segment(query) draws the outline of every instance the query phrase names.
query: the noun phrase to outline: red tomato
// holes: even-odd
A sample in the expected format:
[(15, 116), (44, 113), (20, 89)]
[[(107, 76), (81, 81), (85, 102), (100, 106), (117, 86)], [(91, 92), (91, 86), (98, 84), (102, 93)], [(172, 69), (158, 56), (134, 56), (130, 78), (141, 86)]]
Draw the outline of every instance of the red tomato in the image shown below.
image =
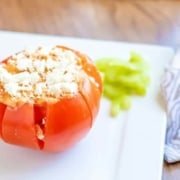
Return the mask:
[[(102, 90), (102, 83), (100, 75), (96, 68), (90, 59), (86, 56), (76, 51), (66, 47), (58, 46), (58, 47), (63, 49), (67, 49), (74, 52), (81, 60), (81, 64), (85, 72), (91, 77), (92, 81), (89, 79), (85, 79), (83, 80), (78, 94), (71, 98), (64, 98), (53, 104), (51, 103), (46, 103), (42, 105), (32, 104), (26, 104), (19, 106), (15, 108), (11, 108), (4, 104), (0, 102), (0, 136), (5, 142), (26, 147), (48, 151), (55, 152), (59, 151), (63, 151), (70, 147), (79, 141), (91, 128), (95, 118), (98, 112)], [(6, 63), (7, 59), (2, 63)]]

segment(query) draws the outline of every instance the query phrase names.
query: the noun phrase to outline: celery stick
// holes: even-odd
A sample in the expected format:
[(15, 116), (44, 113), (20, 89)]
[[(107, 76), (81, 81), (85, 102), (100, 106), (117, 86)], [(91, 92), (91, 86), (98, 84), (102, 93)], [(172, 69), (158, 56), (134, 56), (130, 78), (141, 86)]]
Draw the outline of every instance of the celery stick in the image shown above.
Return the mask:
[(102, 73), (104, 85), (104, 90), (103, 95), (111, 101), (111, 107), (110, 111), (112, 116), (115, 116), (119, 114), (120, 110), (128, 110), (131, 106), (131, 98), (133, 95), (144, 96), (146, 95), (148, 86), (150, 82), (150, 78), (148, 73), (149, 71), (149, 67), (148, 65), (140, 55), (132, 51), (130, 59), (128, 61), (124, 61), (117, 58), (106, 57), (104, 58), (99, 59), (96, 61), (96, 65), (100, 72)]

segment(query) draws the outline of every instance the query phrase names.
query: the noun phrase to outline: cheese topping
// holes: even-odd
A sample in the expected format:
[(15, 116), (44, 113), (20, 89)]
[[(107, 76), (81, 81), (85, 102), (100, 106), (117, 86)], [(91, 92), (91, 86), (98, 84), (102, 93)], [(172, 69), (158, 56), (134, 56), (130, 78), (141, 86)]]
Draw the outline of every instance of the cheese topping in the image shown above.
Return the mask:
[(8, 59), (7, 63), (0, 64), (0, 101), (3, 102), (7, 99), (8, 104), (10, 102), (9, 99), (11, 99), (11, 104), (7, 105), (14, 105), (20, 102), (25, 103), (31, 102), (35, 103), (51, 101), (56, 102), (59, 98), (66, 97), (71, 97), (78, 93), (79, 84), (86, 74), (83, 70), (81, 66), (80, 58), (76, 54), (69, 50), (66, 50), (56, 47), (48, 50), (40, 47), (38, 49), (30, 51), (26, 50), (15, 55)]

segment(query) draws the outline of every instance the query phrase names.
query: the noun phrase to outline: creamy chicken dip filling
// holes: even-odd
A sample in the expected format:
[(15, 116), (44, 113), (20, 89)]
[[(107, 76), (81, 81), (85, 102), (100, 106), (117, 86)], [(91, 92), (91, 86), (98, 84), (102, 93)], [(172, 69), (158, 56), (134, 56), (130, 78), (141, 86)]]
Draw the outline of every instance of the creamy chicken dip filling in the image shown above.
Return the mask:
[(50, 49), (40, 47), (34, 50), (26, 50), (19, 53), (9, 58), (6, 63), (0, 64), (0, 101), (10, 106), (14, 106), (20, 103), (32, 103), (53, 102), (57, 102), (60, 98), (65, 97), (71, 97), (78, 93), (79, 85), (82, 78), (86, 75), (82, 68), (81, 64), (81, 60), (76, 54), (69, 50), (62, 49), (58, 47), (54, 47)]

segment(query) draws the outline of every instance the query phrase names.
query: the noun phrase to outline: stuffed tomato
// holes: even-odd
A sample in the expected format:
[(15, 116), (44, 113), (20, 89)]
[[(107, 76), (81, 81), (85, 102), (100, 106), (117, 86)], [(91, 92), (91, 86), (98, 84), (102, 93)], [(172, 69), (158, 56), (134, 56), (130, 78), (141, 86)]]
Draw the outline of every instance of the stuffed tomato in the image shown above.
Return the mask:
[(46, 48), (39, 47), (33, 50), (25, 50), (10, 57), (1, 62), (0, 67), (0, 136), (2, 140), (8, 143), (36, 149), (54, 152), (63, 151), (72, 146), (85, 136), (92, 126), (98, 112), (102, 90), (102, 83), (100, 75), (93, 63), (87, 56), (79, 52), (63, 46), (56, 46), (51, 48)]

